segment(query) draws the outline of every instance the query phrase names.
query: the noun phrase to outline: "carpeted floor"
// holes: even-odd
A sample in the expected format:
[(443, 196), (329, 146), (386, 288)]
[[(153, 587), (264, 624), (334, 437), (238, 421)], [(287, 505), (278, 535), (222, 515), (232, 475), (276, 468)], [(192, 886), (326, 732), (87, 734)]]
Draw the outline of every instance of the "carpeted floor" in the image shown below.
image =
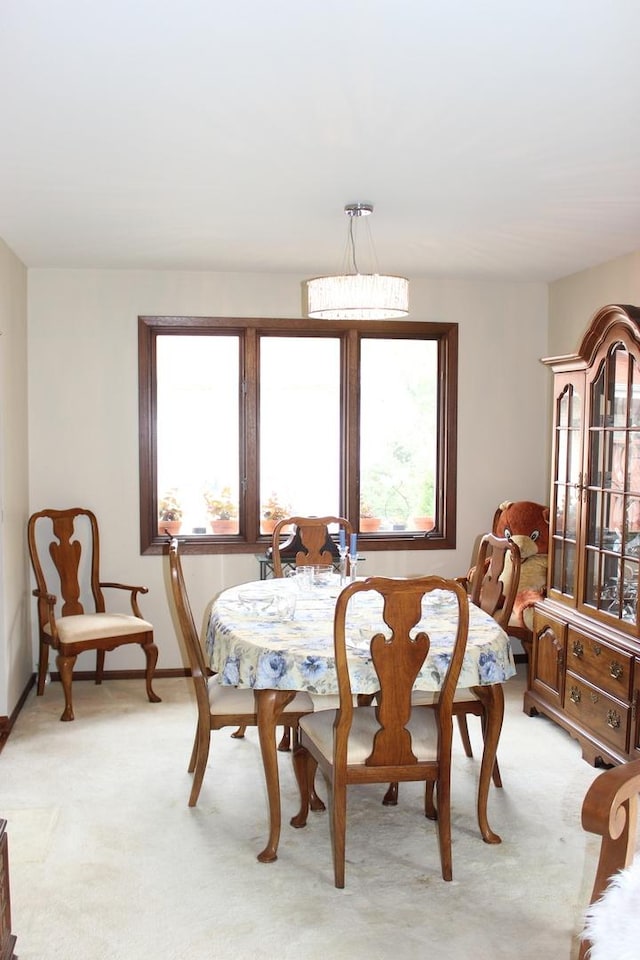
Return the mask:
[(422, 816), (422, 787), (402, 784), (397, 808), (382, 807), (383, 788), (354, 788), (349, 795), (346, 889), (334, 889), (327, 814), (312, 814), (306, 830), (296, 831), (287, 824), (298, 803), (289, 755), (280, 754), (284, 822), (278, 862), (266, 865), (255, 860), (266, 838), (266, 801), (256, 731), (250, 729), (244, 742), (231, 739), (227, 729), (214, 734), (209, 766), (197, 808), (186, 807), (191, 781), (186, 769), (196, 722), (190, 680), (157, 680), (162, 704), (148, 704), (142, 681), (109, 681), (98, 687), (85, 681), (74, 684), (75, 722), (59, 723), (62, 701), (59, 683), (48, 685), (43, 699), (31, 694), (0, 757), (0, 816), (8, 821), (13, 928), (20, 960), (332, 960), (409, 960), (430, 954), (440, 960), (568, 960), (576, 955), (575, 939), (591, 889), (598, 845), (580, 826), (581, 803), (588, 786), (599, 772), (581, 760), (579, 745), (544, 717), (528, 718), (522, 712), (523, 675), (505, 684), (507, 706), (499, 753), (504, 789), (490, 791), (490, 823), (504, 841), (495, 847), (482, 843), (475, 818), (475, 794), (480, 748), (479, 723), (470, 721), (476, 759), (465, 758), (456, 733), (453, 787), (453, 882), (441, 881), (435, 826)]

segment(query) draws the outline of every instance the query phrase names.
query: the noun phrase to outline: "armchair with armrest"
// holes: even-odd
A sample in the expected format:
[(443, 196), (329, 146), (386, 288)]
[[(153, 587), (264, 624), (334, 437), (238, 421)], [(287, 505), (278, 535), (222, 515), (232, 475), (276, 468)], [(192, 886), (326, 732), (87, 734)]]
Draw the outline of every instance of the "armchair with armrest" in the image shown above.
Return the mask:
[(582, 808), (582, 825), (585, 830), (602, 837), (599, 857), (590, 905), (587, 910), (585, 928), (581, 938), (579, 960), (636, 960), (640, 953), (640, 857), (635, 858), (638, 811), (638, 795), (640, 791), (640, 759), (605, 770), (595, 779), (587, 791)]
[[(43, 696), (48, 668), (49, 647), (57, 652), (56, 662), (65, 696), (65, 707), (60, 720), (73, 721), (72, 682), (74, 665), (79, 654), (89, 650), (96, 650), (95, 683), (100, 684), (103, 680), (105, 653), (123, 645), (135, 643), (141, 646), (146, 658), (146, 692), (150, 702), (161, 702), (151, 687), (158, 653), (154, 640), (152, 624), (142, 618), (137, 595), (147, 593), (148, 588), (101, 580), (99, 569), (100, 545), (97, 519), (92, 511), (82, 508), (46, 509), (33, 514), (28, 521), (28, 548), (36, 583), (33, 594), (37, 599), (39, 635), (39, 655), (37, 695)], [(107, 588), (128, 592), (132, 614), (107, 613), (104, 592)]]

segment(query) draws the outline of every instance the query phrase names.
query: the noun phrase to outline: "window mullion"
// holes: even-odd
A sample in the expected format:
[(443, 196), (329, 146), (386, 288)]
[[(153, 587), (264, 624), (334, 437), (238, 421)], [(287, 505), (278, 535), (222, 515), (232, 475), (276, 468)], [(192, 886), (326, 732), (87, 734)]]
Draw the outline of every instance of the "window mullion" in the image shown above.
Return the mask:
[(260, 442), (259, 419), (259, 339), (256, 329), (249, 328), (244, 333), (241, 357), (242, 407), (241, 411), (242, 437), (241, 479), (245, 481), (242, 486), (243, 528), (247, 541), (254, 542), (258, 539), (259, 524), (259, 446)]
[(359, 458), (360, 377), (360, 336), (357, 330), (350, 330), (343, 339), (342, 391), (343, 395), (342, 442), (342, 507), (344, 514), (353, 524), (354, 530), (358, 530), (359, 518), (359, 487), (360, 481)]

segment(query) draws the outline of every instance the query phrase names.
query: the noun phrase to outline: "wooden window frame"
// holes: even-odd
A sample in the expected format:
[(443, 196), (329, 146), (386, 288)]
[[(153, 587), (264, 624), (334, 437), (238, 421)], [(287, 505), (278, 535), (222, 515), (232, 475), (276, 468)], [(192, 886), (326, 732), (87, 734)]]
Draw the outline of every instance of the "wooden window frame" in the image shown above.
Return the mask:
[(456, 545), (458, 324), (403, 321), (329, 321), (323, 320), (161, 316), (138, 316), (139, 377), (139, 434), (140, 542), (142, 555), (162, 554), (168, 538), (158, 534), (157, 514), (156, 377), (156, 338), (163, 335), (195, 336), (216, 334), (240, 336), (241, 376), (245, 387), (241, 398), (241, 468), (246, 480), (241, 489), (240, 533), (229, 536), (180, 534), (181, 552), (196, 554), (262, 554), (271, 539), (259, 533), (258, 452), (259, 427), (258, 336), (338, 336), (341, 340), (341, 512), (359, 529), (359, 386), (360, 342), (362, 337), (437, 340), (438, 365), (438, 412), (437, 471), (435, 480), (436, 528), (426, 533), (411, 531), (388, 531), (359, 535), (360, 551), (454, 549)]

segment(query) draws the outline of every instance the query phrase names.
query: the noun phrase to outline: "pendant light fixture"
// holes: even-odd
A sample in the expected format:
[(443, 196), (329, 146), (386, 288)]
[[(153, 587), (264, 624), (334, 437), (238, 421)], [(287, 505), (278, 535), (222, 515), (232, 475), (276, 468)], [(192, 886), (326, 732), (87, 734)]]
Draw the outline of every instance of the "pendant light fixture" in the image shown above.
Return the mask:
[(354, 223), (360, 218), (369, 216), (373, 211), (373, 205), (366, 203), (352, 203), (345, 206), (344, 211), (349, 221), (347, 243), (347, 260), (352, 272), (334, 276), (317, 277), (307, 281), (308, 316), (315, 319), (362, 320), (377, 320), (398, 318), (408, 315), (408, 280), (403, 277), (384, 275), (377, 273), (360, 273), (357, 262)]

